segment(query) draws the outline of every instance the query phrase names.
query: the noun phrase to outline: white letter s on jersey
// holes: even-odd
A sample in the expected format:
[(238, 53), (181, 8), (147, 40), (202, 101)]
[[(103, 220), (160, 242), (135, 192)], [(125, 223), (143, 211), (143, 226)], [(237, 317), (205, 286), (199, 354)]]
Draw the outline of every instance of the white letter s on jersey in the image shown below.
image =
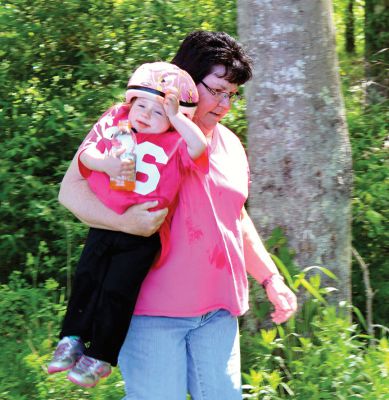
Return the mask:
[(137, 145), (135, 151), (137, 157), (136, 162), (136, 171), (144, 174), (148, 176), (148, 179), (144, 182), (136, 180), (136, 187), (134, 191), (135, 192), (142, 195), (147, 195), (155, 190), (159, 182), (160, 178), (160, 174), (156, 165), (145, 162), (143, 158), (147, 153), (155, 158), (156, 162), (166, 165), (168, 161), (168, 157), (165, 152), (163, 148), (154, 144), (150, 142), (144, 142)]

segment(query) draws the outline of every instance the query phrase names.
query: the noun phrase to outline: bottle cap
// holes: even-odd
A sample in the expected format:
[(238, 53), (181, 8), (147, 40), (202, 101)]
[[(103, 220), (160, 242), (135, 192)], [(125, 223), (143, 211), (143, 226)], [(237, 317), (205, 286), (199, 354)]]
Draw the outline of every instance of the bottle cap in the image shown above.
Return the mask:
[(118, 122), (118, 126), (120, 130), (125, 130), (123, 131), (129, 132), (131, 130), (131, 126), (129, 122), (129, 120), (121, 120)]

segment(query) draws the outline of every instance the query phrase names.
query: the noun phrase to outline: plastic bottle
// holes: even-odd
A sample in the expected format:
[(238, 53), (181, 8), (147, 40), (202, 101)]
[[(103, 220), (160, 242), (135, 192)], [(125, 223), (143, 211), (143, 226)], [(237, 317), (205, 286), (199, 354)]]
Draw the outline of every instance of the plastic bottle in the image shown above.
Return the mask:
[[(136, 156), (135, 152), (136, 142), (136, 138), (135, 134), (130, 127), (127, 120), (119, 121), (118, 130), (113, 134), (112, 141), (112, 148), (111, 150), (114, 154), (124, 147), (125, 151), (120, 155), (120, 160), (132, 160), (136, 163)], [(110, 188), (116, 190), (128, 191), (132, 191), (135, 189), (136, 177), (135, 179), (136, 171), (130, 176), (126, 176), (110, 177)]]

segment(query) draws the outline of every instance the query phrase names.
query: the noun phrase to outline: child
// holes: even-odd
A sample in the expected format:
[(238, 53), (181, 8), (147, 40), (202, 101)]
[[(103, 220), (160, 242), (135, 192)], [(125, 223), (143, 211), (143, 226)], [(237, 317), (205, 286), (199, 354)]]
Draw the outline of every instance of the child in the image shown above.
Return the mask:
[[(203, 173), (207, 171), (206, 140), (202, 132), (191, 120), (195, 111), (198, 99), (196, 85), (188, 74), (174, 65), (162, 62), (141, 65), (135, 72), (129, 82), (125, 103), (109, 109), (95, 125), (87, 139), (81, 146), (79, 154), (80, 173), (87, 179), (90, 187), (103, 203), (118, 213), (122, 213), (133, 204), (158, 199), (158, 208), (169, 207), (169, 213), (159, 232), (149, 237), (136, 236), (120, 232), (91, 228), (76, 271), (71, 295), (60, 335), (60, 340), (47, 372), (52, 373), (69, 370), (68, 379), (77, 384), (86, 387), (94, 387), (100, 378), (108, 376), (112, 366), (117, 365), (117, 357), (127, 332), (140, 287), (159, 250), (161, 250), (160, 259), (166, 256), (169, 245), (169, 225), (182, 175), (188, 173)], [(112, 142), (110, 136), (124, 121), (131, 126), (136, 135), (136, 184), (133, 193), (109, 189), (109, 177), (126, 176), (133, 174), (133, 161), (123, 161), (111, 152)], [(87, 349), (83, 344), (87, 342), (91, 343)]]

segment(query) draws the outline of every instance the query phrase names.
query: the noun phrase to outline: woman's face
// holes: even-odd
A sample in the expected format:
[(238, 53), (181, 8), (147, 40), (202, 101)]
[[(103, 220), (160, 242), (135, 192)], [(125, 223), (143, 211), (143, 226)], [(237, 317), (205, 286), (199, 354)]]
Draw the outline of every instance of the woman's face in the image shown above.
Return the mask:
[(221, 77), (225, 74), (225, 67), (222, 65), (216, 65), (212, 70), (210, 74), (203, 78), (204, 85), (200, 82), (197, 86), (199, 94), (199, 102), (193, 121), (198, 125), (205, 135), (211, 134), (216, 125), (227, 113), (231, 107), (231, 101), (227, 96), (213, 95), (206, 86), (212, 90), (219, 92), (223, 92), (228, 94), (237, 92), (238, 86)]

